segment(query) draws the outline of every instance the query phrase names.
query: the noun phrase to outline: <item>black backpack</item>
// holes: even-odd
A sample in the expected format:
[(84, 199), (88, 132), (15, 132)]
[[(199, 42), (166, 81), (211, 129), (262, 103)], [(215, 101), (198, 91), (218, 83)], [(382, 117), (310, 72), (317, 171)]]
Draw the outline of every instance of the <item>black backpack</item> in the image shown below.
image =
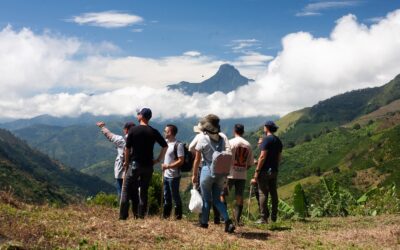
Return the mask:
[(188, 147), (186, 143), (184, 143), (177, 141), (174, 146), (174, 152), (175, 158), (178, 158), (177, 154), (177, 150), (178, 144), (182, 143), (183, 144), (184, 152), (184, 160), (183, 164), (180, 168), (181, 171), (184, 172), (189, 172), (192, 170), (194, 158), (193, 154), (188, 150)]

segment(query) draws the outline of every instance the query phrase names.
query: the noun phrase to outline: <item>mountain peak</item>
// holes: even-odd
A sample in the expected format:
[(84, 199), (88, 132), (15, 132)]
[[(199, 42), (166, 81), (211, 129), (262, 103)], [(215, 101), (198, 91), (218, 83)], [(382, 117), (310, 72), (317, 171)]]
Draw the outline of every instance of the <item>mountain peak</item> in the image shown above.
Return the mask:
[(200, 83), (191, 83), (183, 81), (178, 84), (169, 85), (167, 89), (174, 89), (179, 90), (187, 94), (192, 94), (196, 92), (203, 93), (208, 93), (210, 94), (219, 91), (227, 93), (247, 84), (252, 80), (245, 77), (241, 75), (239, 71), (233, 66), (229, 64), (222, 64), (219, 68), (215, 75), (208, 79)]
[(227, 64), (222, 64), (219, 68), (218, 72), (223, 71), (234, 71), (239, 72), (233, 65)]

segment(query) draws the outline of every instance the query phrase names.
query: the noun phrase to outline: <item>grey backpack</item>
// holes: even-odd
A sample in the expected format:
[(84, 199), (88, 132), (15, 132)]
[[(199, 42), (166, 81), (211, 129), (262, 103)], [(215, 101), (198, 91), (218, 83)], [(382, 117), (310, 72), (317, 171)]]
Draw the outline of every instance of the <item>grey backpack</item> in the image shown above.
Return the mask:
[[(231, 166), (232, 164), (233, 158), (232, 154), (225, 151), (219, 151), (214, 148), (208, 136), (206, 136), (207, 139), (212, 150), (214, 151), (212, 155), (212, 162), (210, 167), (211, 169), (212, 174), (221, 175), (225, 175), (225, 176), (229, 175)], [(222, 139), (222, 145), (221, 149), (225, 147), (225, 143), (223, 138), (220, 137), (220, 142)]]

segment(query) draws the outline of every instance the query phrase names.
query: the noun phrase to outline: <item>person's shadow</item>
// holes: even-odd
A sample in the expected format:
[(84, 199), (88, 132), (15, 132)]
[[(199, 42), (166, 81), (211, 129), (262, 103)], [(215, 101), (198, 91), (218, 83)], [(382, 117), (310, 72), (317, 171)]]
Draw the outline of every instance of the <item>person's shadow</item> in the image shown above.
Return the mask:
[(269, 233), (265, 232), (243, 232), (239, 234), (239, 237), (247, 239), (254, 239), (263, 240), (267, 240), (270, 235)]

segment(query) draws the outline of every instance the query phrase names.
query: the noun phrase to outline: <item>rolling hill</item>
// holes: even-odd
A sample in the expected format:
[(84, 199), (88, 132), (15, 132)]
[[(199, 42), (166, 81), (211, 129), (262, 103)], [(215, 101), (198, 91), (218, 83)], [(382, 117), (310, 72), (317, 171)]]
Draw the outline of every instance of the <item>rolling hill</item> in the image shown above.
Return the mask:
[(51, 159), (46, 155), (36, 150), (32, 149), (24, 142), (17, 138), (7, 130), (0, 129), (0, 189), (7, 191), (28, 202), (36, 202), (65, 203), (72, 200), (76, 200), (82, 197), (95, 194), (101, 191), (109, 192), (113, 192), (114, 188), (109, 184), (96, 177), (83, 174), (58, 162)]
[[(318, 178), (323, 177), (338, 181), (341, 185), (348, 188), (355, 194), (359, 194), (375, 186), (386, 186), (392, 183), (400, 186), (400, 175), (398, 171), (400, 164), (400, 149), (398, 141), (400, 140), (400, 75), (381, 87), (352, 91), (320, 102), (312, 107), (290, 113), (277, 121), (280, 128), (278, 135), (283, 141), (285, 145), (279, 177), (280, 186), (291, 186), (298, 182), (307, 183), (306, 188), (314, 188), (319, 185)], [(262, 131), (258, 129), (249, 139), (254, 141), (261, 135)]]

